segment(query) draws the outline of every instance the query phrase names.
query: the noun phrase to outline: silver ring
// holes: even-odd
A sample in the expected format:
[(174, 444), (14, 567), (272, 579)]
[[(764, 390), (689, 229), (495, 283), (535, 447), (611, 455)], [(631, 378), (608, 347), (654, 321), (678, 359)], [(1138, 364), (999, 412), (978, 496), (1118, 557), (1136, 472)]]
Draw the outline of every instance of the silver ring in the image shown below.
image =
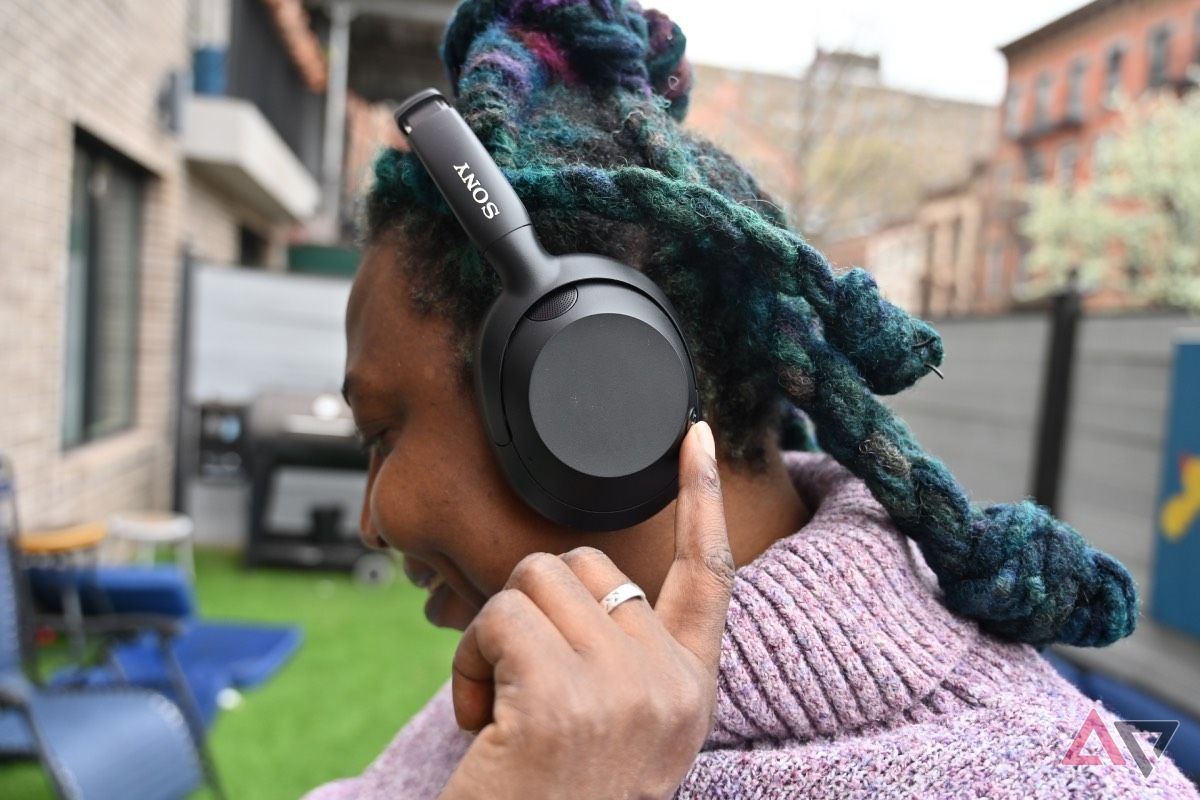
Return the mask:
[(626, 582), (621, 584), (615, 588), (599, 601), (603, 609), (606, 613), (610, 613), (619, 605), (628, 600), (639, 598), (645, 599), (646, 595), (640, 587), (631, 582)]

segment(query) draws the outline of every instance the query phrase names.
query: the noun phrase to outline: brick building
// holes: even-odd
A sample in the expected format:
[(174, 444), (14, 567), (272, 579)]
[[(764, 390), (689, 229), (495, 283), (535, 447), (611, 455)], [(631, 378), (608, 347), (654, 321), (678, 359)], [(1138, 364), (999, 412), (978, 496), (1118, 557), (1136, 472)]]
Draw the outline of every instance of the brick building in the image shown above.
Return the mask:
[(871, 265), (871, 270), (883, 294), (890, 302), (914, 313), (920, 308), (924, 300), (922, 279), (927, 270), (927, 235), (911, 216), (885, 223), (868, 237), (865, 244), (865, 262)]
[[(1196, 85), (1200, 63), (1200, 0), (1096, 0), (1000, 48), (1008, 63), (1008, 87), (1001, 111), (1003, 133), (992, 164), (982, 258), (978, 265), (976, 309), (985, 312), (1003, 311), (1012, 305), (1013, 290), (1023, 279), (1029, 246), (1018, 233), (1018, 222), (1025, 210), (1020, 191), (1030, 184), (1051, 180), (1069, 186), (1087, 182), (1103, 164), (1104, 152), (1118, 118), (1115, 105), (1120, 97), (1135, 98), (1148, 91), (1182, 92)], [(1087, 298), (1090, 307), (1113, 307), (1126, 300), (1112, 289)]]
[(867, 235), (865, 264), (869, 266), (884, 294), (890, 301), (926, 319), (971, 314), (977, 289), (975, 282), (981, 247), (984, 218), (987, 165), (979, 160), (965, 178), (939, 187), (930, 187), (923, 195), (915, 211), (896, 218)]
[(173, 466), (175, 354), (183, 247), (208, 262), (283, 267), (291, 230), (315, 211), (318, 197), (321, 86), (313, 84), (324, 62), (299, 0), (9, 0), (0, 25), (0, 222), (0, 377), (0, 449), (15, 462), (23, 523), (30, 528), (104, 518), (117, 510), (162, 507), (170, 503)]
[[(908, 243), (909, 236), (887, 237), (901, 226), (914, 223), (929, 193), (961, 188), (972, 179), (976, 164), (995, 149), (996, 119), (994, 107), (918, 94), (883, 85), (878, 58), (851, 53), (819, 51), (811, 66), (799, 78), (698, 65), (687, 125), (734, 154), (757, 176), (768, 192), (789, 210), (792, 222), (837, 265), (877, 268), (895, 278), (909, 269), (884, 264), (881, 253)], [(895, 290), (920, 306), (921, 287), (896, 286)], [(882, 231), (885, 241), (872, 245), (872, 237)], [(907, 249), (901, 264), (914, 263)], [(955, 222), (948, 221), (949, 237)]]

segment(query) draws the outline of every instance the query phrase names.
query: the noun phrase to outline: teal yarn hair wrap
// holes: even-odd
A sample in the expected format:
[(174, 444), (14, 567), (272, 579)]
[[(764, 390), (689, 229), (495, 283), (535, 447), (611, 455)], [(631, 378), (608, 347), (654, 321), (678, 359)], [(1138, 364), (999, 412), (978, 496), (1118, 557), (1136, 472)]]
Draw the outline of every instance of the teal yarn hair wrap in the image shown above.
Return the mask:
[[(1137, 590), (1126, 568), (1030, 500), (982, 507), (973, 503), (944, 464), (921, 448), (905, 424), (876, 397), (907, 389), (943, 362), (942, 340), (932, 327), (885, 300), (871, 274), (859, 268), (841, 272), (789, 225), (784, 213), (732, 157), (684, 127), (693, 76), (682, 31), (663, 14), (628, 0), (463, 0), (445, 32), (442, 54), (458, 108), (524, 200), (545, 247), (552, 253), (595, 252), (626, 262), (654, 279), (676, 306), (695, 357), (703, 401), (725, 459), (753, 470), (765, 464), (766, 442), (772, 434), (786, 447), (824, 450), (862, 479), (902, 532), (915, 541), (940, 582), (945, 605), (996, 635), (1033, 644), (1105, 645), (1132, 632), (1138, 615)], [(498, 280), (469, 242), (414, 156), (389, 148), (375, 161), (376, 180), (363, 209), (367, 242), (395, 241), (418, 308), (447, 317), (459, 336), (465, 377), (478, 321), (499, 291)]]

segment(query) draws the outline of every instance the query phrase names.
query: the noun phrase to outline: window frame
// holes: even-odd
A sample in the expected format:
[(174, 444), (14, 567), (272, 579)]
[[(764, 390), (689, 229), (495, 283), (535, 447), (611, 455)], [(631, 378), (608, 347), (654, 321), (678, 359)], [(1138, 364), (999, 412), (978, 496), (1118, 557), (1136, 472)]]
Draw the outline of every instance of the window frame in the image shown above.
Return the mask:
[(1124, 73), (1126, 69), (1126, 59), (1129, 49), (1128, 43), (1123, 40), (1114, 41), (1105, 51), (1104, 80), (1101, 96), (1103, 105), (1107, 108), (1112, 108), (1115, 103), (1117, 96), (1124, 88)]
[[(60, 423), (60, 438), (62, 451), (75, 450), (137, 428), (139, 413), (139, 378), (146, 219), (148, 172), (122, 153), (83, 129), (76, 128), (73, 140), (67, 250), (67, 265)], [(127, 317), (120, 321), (123, 341), (128, 343), (118, 369), (125, 374), (119, 384), (122, 412), (107, 418), (94, 405), (106, 355), (100, 350), (102, 335), (98, 326), (112, 323), (107, 317), (111, 307), (101, 295), (106, 280), (121, 280), (120, 289), (129, 299)], [(117, 201), (96, 196), (98, 180), (108, 187), (123, 184), (129, 203), (124, 210), (128, 226), (128, 261), (119, 267), (107, 266), (103, 256), (104, 217)], [(124, 271), (98, 279), (106, 269)]]
[(1017, 138), (1022, 132), (1023, 91), (1019, 84), (1010, 83), (1006, 94), (1004, 108), (1004, 132), (1010, 138)]
[(1190, 64), (1195, 65), (1200, 65), (1200, 9), (1193, 14), (1192, 25), (1192, 54)]
[[(1074, 186), (1078, 172), (1080, 156), (1080, 147), (1078, 142), (1073, 140), (1062, 143), (1056, 156), (1055, 171), (1055, 181), (1060, 187), (1070, 188)], [(1066, 167), (1069, 163), (1069, 177)]]
[[(1039, 149), (1031, 148), (1024, 155), (1023, 164), (1025, 183), (1032, 185), (1039, 185), (1045, 182), (1047, 175), (1047, 165), (1045, 156)], [(1033, 167), (1037, 166), (1036, 175)]]
[(989, 249), (985, 269), (987, 273), (985, 277), (985, 295), (990, 298), (999, 295), (1003, 292), (1004, 276), (1004, 264), (1007, 248), (1005, 242), (1000, 239), (992, 243)]
[(1068, 69), (1067, 80), (1067, 93), (1065, 114), (1068, 119), (1075, 121), (1082, 122), (1086, 114), (1084, 85), (1089, 64), (1087, 57), (1079, 56), (1073, 59)]
[(1154, 89), (1166, 86), (1170, 83), (1171, 61), (1171, 50), (1174, 31), (1174, 26), (1168, 20), (1149, 29), (1147, 33), (1147, 88)]
[(994, 183), (993, 188), (997, 202), (1003, 202), (1008, 200), (1012, 193), (1013, 165), (1012, 161), (1003, 161), (995, 165), (993, 176)]
[(1052, 124), (1054, 99), (1053, 92), (1055, 84), (1054, 73), (1048, 69), (1041, 72), (1035, 80), (1034, 91), (1034, 117), (1033, 124), (1036, 130), (1044, 130)]
[(1112, 130), (1105, 130), (1098, 133), (1093, 140), (1092, 151), (1092, 181), (1098, 180), (1106, 176), (1111, 169), (1112, 155), (1112, 149), (1116, 146), (1117, 136)]

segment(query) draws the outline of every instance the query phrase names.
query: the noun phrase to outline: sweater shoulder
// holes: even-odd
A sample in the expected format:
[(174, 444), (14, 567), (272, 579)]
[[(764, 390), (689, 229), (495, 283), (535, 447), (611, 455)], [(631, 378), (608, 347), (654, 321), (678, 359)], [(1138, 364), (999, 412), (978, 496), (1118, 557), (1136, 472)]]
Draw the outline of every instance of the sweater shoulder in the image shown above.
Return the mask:
[(722, 645), (717, 718), (709, 745), (732, 747), (763, 740), (796, 741), (850, 733), (874, 724), (903, 719), (904, 713), (937, 690), (982, 636), (975, 622), (955, 615), (943, 605), (936, 580), (916, 548), (896, 527), (862, 482), (826, 455), (787, 453), (787, 463), (795, 485), (814, 513), (808, 523), (793, 535), (780, 539), (736, 574)]
[[(1118, 798), (1200, 800), (1195, 787), (1166, 754), (1157, 759), (1150, 774), (1144, 777), (1118, 738), (1124, 762), (1111, 763), (1094, 740), (1084, 752), (1100, 754), (1097, 764), (1076, 765), (1063, 760), (1093, 704), (1081, 696), (1058, 709), (1048, 702), (992, 704), (847, 736), (744, 750), (717, 750), (701, 753), (675, 796), (680, 800), (695, 798), (843, 798), (847, 796), (977, 798)], [(1115, 716), (1100, 704), (1093, 705), (1111, 733)]]
[[(1116, 733), (1116, 717), (1103, 705), (1084, 696), (1031, 647), (980, 634), (933, 690), (903, 711), (852, 730), (810, 739), (743, 742), (739, 747), (702, 751), (676, 795), (679, 800), (694, 798), (842, 798), (848, 796), (933, 796), (951, 798), (1148, 798), (1200, 800), (1195, 787), (1166, 754), (1155, 761), (1152, 772), (1144, 777)], [(1098, 764), (1062, 763), (1093, 707), (1124, 754), (1122, 763), (1111, 762), (1094, 739), (1083, 752), (1100, 754)]]

